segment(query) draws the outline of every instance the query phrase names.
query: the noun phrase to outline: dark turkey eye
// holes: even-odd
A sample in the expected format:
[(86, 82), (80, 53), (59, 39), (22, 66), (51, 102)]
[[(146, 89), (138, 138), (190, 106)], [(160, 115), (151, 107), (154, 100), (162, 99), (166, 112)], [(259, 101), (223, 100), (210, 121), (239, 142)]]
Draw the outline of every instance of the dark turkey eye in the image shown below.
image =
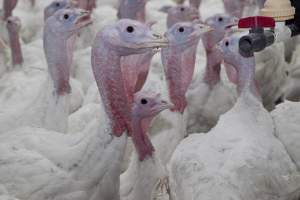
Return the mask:
[(146, 105), (148, 102), (146, 99), (141, 99), (141, 104)]
[(183, 32), (185, 31), (184, 27), (181, 27), (177, 30), (182, 33)]
[(69, 17), (68, 13), (67, 15), (66, 13), (64, 16), (64, 20), (65, 18), (67, 20)]
[(182, 7), (181, 9), (180, 7), (180, 11), (183, 11), (181, 12), (185, 11), (185, 8)]
[(56, 3), (55, 5), (56, 7), (60, 7), (60, 3)]
[(127, 30), (128, 33), (130, 33), (134, 32), (134, 28), (132, 26), (128, 26), (126, 30)]
[(223, 17), (219, 17), (218, 20), (220, 22), (224, 21), (223, 20)]
[(229, 46), (229, 42), (227, 40), (225, 43), (225, 46), (229, 47), (227, 46)]

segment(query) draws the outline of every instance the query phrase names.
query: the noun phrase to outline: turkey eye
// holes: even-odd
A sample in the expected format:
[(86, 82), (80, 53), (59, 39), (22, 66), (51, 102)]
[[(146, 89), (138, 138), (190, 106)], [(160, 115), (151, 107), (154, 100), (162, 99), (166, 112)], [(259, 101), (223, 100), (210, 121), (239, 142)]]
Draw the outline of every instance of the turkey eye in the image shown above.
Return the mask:
[(182, 12), (186, 9), (184, 8), (180, 8), (180, 12), (181, 10)]
[(65, 18), (67, 20), (69, 17), (68, 13), (67, 15), (66, 13), (64, 16), (64, 20)]
[(183, 31), (184, 33), (184, 29), (185, 28), (181, 27), (177, 30), (182, 33)]
[(221, 18), (220, 16), (218, 19), (219, 22), (222, 22), (223, 20), (222, 16)]
[(146, 104), (149, 102), (145, 99), (141, 99), (141, 104), (145, 105)]
[(225, 43), (225, 46), (229, 47), (227, 46), (229, 46), (229, 42), (227, 40)]
[(132, 26), (128, 26), (126, 30), (127, 30), (128, 33), (130, 33), (134, 32), (134, 28)]
[(55, 5), (56, 7), (60, 7), (60, 3), (56, 3)]

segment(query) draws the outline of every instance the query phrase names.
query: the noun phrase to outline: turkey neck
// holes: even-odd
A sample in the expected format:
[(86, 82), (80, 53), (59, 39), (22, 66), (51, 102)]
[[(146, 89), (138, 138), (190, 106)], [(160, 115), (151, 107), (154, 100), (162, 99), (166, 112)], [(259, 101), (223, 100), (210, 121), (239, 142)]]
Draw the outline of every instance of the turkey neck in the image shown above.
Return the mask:
[(240, 66), (237, 68), (238, 74), (238, 89), (239, 95), (242, 95), (244, 93), (249, 92), (253, 95), (259, 99), (260, 99), (260, 97), (255, 81), (255, 59), (254, 57), (244, 58), (245, 57), (241, 58)]
[(207, 62), (206, 67), (204, 78), (205, 83), (207, 83), (212, 89), (218, 82), (219, 84), (220, 78), (221, 64), (222, 60), (220, 59), (221, 57), (221, 52), (214, 47), (211, 49), (205, 49), (206, 51)]
[(183, 113), (184, 110), (187, 104), (185, 97), (185, 95), (192, 80), (194, 71), (197, 46), (198, 42), (197, 44), (191, 46), (187, 45), (185, 46), (178, 45), (180, 46), (171, 46), (167, 49), (163, 49), (162, 54), (164, 61), (164, 65), (166, 77), (168, 83), (170, 99), (175, 106), (173, 110)]
[(69, 111), (69, 93), (71, 92), (71, 88), (69, 82), (70, 72), (72, 53), (68, 42), (67, 42), (69, 38), (61, 36), (59, 34), (52, 32), (46, 26), (44, 36), (44, 49), (48, 66), (48, 70), (50, 78), (49, 81), (49, 89), (48, 93), (46, 97), (47, 107), (45, 119), (45, 125), (48, 129), (61, 132), (67, 132), (67, 118)]
[(23, 64), (23, 57), (20, 43), (19, 36), (19, 32), (14, 31), (10, 31), (9, 35), (9, 39), (11, 48), (12, 62), (13, 66), (19, 65)]
[(69, 83), (70, 72), (72, 52), (70, 52), (70, 48), (68, 42), (67, 42), (69, 38), (64, 38), (59, 36), (59, 34), (51, 33), (49, 33), (49, 32), (45, 34), (44, 41), (44, 47), (49, 70), (50, 76), (53, 82), (56, 97), (57, 96), (69, 94), (71, 89)]
[(115, 49), (105, 42), (105, 39), (101, 38), (103, 36), (100, 35), (97, 42), (96, 46), (92, 47), (92, 56), (93, 70), (94, 74), (103, 103), (107, 114), (111, 122), (112, 129), (114, 134), (118, 136), (122, 135), (124, 131), (132, 129), (130, 123), (131, 116), (131, 111), (129, 103), (127, 99), (126, 91), (124, 85), (120, 63), (121, 61), (121, 57)]
[(182, 98), (184, 98), (183, 90), (182, 85), (182, 79), (181, 81), (182, 71), (181, 65), (182, 59), (181, 60), (182, 53), (182, 49), (178, 47), (171, 47), (167, 49), (163, 49), (162, 54), (164, 61), (164, 66), (166, 78), (168, 83), (169, 93), (170, 98), (172, 102), (175, 106), (176, 111), (182, 112), (181, 104)]
[[(140, 118), (140, 117), (133, 115), (132, 120), (132, 139), (134, 144), (136, 148), (135, 148), (140, 158), (139, 160), (140, 162), (144, 162), (147, 157), (148, 156), (152, 157), (154, 150), (154, 148), (147, 134), (150, 124), (153, 118), (151, 117), (143, 119)], [(146, 152), (142, 151), (145, 147), (148, 151)]]
[(121, 19), (127, 18), (135, 20), (142, 22), (145, 22), (145, 8), (147, 0), (121, 0), (121, 1), (118, 13), (118, 18)]

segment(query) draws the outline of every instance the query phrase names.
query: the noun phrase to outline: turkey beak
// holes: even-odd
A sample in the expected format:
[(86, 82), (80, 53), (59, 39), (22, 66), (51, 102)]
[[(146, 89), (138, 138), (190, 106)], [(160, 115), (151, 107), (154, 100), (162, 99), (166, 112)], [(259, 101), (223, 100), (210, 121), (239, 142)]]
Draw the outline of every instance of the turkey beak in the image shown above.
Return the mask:
[(162, 111), (173, 108), (175, 106), (171, 103), (163, 100), (161, 102), (160, 111)]
[(76, 25), (80, 28), (84, 27), (92, 23), (91, 17), (90, 14), (92, 14), (88, 11), (82, 10), (80, 11), (80, 15), (76, 21)]
[(162, 48), (167, 47), (169, 46), (169, 42), (167, 38), (158, 34), (154, 34), (154, 33), (149, 37), (151, 37), (149, 41), (145, 43), (146, 48)]
[(226, 29), (229, 29), (238, 25), (239, 19), (237, 17), (233, 17), (231, 21), (231, 23), (229, 23), (226, 27)]

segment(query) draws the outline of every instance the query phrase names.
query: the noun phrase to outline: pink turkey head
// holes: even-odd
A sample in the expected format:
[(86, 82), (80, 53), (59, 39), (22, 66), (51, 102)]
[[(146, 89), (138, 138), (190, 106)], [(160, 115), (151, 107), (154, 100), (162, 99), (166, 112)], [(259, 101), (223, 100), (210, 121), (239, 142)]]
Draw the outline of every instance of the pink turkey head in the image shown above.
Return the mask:
[(72, 1), (68, 0), (54, 0), (51, 4), (46, 7), (45, 6), (44, 13), (44, 20), (46, 20), (55, 13), (59, 10), (65, 9), (65, 8), (73, 6)]
[(136, 149), (139, 156), (140, 161), (142, 161), (148, 156), (152, 156), (153, 152), (154, 152), (154, 148), (148, 136), (147, 135), (147, 131), (153, 118), (163, 110), (168, 109), (172, 107), (172, 105), (161, 99), (160, 95), (150, 92), (137, 92), (134, 97), (134, 101), (132, 107), (132, 122), (133, 126), (132, 139)]
[(180, 5), (174, 7), (170, 6), (164, 6), (159, 10), (168, 14), (167, 21), (167, 27), (169, 28), (173, 26), (175, 24), (179, 22), (191, 22), (200, 18), (199, 16), (199, 12), (196, 8), (188, 6)]
[(103, 32), (101, 36), (105, 38), (106, 43), (115, 51), (121, 56), (125, 56), (133, 54), (139, 54), (148, 52), (150, 50), (157, 48), (165, 47), (168, 45), (168, 41), (164, 38), (160, 36), (153, 33), (150, 25), (139, 22), (134, 20), (127, 19), (123, 19), (118, 21), (115, 25), (108, 26)]
[(132, 115), (135, 117), (139, 117), (140, 119), (151, 118), (155, 117), (157, 115), (164, 110), (169, 109), (173, 106), (169, 103), (163, 100), (162, 99), (160, 94), (158, 94), (151, 92), (140, 91), (134, 95), (134, 100), (133, 104)]
[(258, 86), (255, 80), (255, 59), (254, 55), (251, 57), (246, 58), (242, 56), (239, 52), (239, 45), (240, 35), (233, 35), (233, 36), (226, 38), (220, 43), (218, 48), (220, 49), (223, 55), (224, 61), (226, 63), (232, 65), (235, 71), (236, 69), (237, 78), (236, 76), (237, 81), (238, 91), (240, 95), (244, 91), (250, 91), (255, 96), (259, 99), (261, 100), (260, 92), (259, 91)]
[(226, 14), (217, 14), (213, 16), (206, 19), (205, 23), (214, 29), (213, 30), (213, 31), (203, 35), (202, 39), (203, 43), (206, 48), (207, 49), (211, 49), (219, 42), (223, 39), (226, 33), (226, 31), (230, 30), (230, 28), (238, 24), (238, 19), (235, 17), (230, 16)]
[(167, 31), (166, 36), (170, 42), (170, 46), (182, 46), (183, 49), (187, 48), (192, 45), (193, 45), (199, 40), (202, 35), (203, 34), (212, 30), (209, 26), (206, 25), (193, 22), (182, 22), (174, 25)]
[(46, 27), (48, 24), (48, 31), (50, 31), (53, 33), (59, 34), (62, 37), (68, 38), (75, 34), (76, 33), (82, 28), (86, 26), (91, 23), (90, 14), (90, 13), (81, 9), (72, 8), (69, 9), (65, 9), (57, 11), (55, 14), (46, 21)]
[(7, 21), (7, 29), (10, 34), (14, 34), (19, 33), (19, 32), (21, 28), (21, 21), (18, 17), (12, 16), (8, 18)]
[(4, 19), (5, 21), (8, 17), (12, 16), (12, 13), (18, 2), (18, 0), (4, 0), (3, 3), (4, 15)]
[(231, 36), (233, 37), (228, 37), (223, 40), (218, 44), (218, 48), (222, 53), (223, 59), (224, 57), (224, 62), (231, 65), (235, 67), (241, 65), (242, 57), (239, 52), (239, 37), (235, 36)]

